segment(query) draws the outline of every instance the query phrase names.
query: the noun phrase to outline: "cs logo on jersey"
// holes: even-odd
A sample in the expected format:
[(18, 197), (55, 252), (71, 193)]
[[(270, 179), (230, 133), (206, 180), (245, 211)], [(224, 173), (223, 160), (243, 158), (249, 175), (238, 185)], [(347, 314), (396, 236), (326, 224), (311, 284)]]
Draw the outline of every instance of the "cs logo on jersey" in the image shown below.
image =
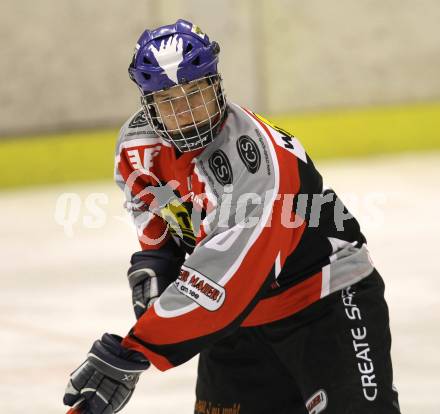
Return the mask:
[(259, 150), (255, 142), (247, 135), (243, 135), (237, 140), (236, 144), (239, 155), (241, 159), (250, 173), (255, 174), (260, 167), (261, 159), (261, 155)]
[(231, 165), (225, 153), (220, 150), (216, 150), (209, 159), (208, 163), (211, 170), (215, 176), (218, 182), (224, 186), (225, 185), (232, 184), (233, 180), (233, 174), (232, 170)]

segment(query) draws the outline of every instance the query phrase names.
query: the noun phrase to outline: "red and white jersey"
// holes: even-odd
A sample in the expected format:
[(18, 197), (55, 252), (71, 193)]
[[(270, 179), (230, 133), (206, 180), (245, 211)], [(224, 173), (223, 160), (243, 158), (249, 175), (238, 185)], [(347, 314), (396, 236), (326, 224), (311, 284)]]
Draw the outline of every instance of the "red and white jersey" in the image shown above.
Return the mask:
[(177, 156), (174, 148), (155, 134), (145, 120), (141, 111), (128, 120), (122, 128), (116, 151), (116, 181), (126, 194), (126, 206), (134, 217), (142, 249), (160, 249), (172, 237), (187, 253), (180, 275), (137, 322), (122, 343), (141, 352), (161, 371), (189, 360), (207, 346), (232, 332), (240, 326), (257, 326), (287, 317), (329, 294), (359, 281), (373, 271), (363, 236), (356, 221), (331, 189), (324, 189), (321, 177), (299, 141), (293, 136), (248, 110), (229, 103), (227, 117), (220, 133), (206, 148)]

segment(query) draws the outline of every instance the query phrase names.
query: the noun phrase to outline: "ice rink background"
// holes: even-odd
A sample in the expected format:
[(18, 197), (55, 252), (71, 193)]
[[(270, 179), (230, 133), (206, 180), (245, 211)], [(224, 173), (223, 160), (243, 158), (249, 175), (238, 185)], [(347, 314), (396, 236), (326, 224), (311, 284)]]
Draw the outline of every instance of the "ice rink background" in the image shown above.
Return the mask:
[[(80, 170), (92, 177), (104, 176), (111, 168), (111, 157), (99, 160), (103, 147), (88, 149), (86, 158), (71, 151), (77, 129), (117, 126), (138, 107), (139, 97), (126, 72), (135, 41), (146, 27), (155, 27), (184, 17), (198, 24), (221, 44), (221, 69), (229, 98), (268, 115), (289, 114), (328, 109), (352, 110), (383, 105), (395, 105), (437, 102), (440, 96), (440, 42), (439, 29), (440, 9), (438, 0), (381, 2), (377, 0), (326, 2), (318, 0), (224, 0), (220, 2), (212, 0), (141, 0), (132, 7), (117, 0), (103, 2), (39, 0), (3, 0), (0, 26), (2, 54), (0, 95), (0, 196), (0, 414), (53, 414), (66, 412), (61, 400), (68, 375), (84, 358), (93, 341), (106, 331), (125, 334), (134, 322), (126, 273), (130, 256), (139, 246), (122, 208), (122, 193), (110, 182), (5, 191), (2, 182), (12, 189), (11, 175), (24, 169), (20, 185), (47, 183), (47, 176), (63, 181), (72, 167), (75, 181)], [(390, 308), (396, 385), (399, 389), (402, 414), (440, 414), (440, 363), (440, 299), (438, 254), (440, 233), (439, 209), (440, 153), (318, 163), (328, 186), (333, 186), (360, 221), (374, 260), (387, 285), (386, 294)], [(395, 135), (404, 148), (432, 148), (438, 140), (437, 112), (428, 109), (422, 118), (419, 111), (390, 113), (384, 106), (382, 117), (353, 118), (333, 113), (330, 123), (317, 122), (302, 136), (314, 139), (328, 135), (329, 124), (337, 131), (338, 144), (350, 151), (354, 142), (366, 151), (395, 150), (389, 135)], [(192, 413), (196, 364), (196, 360), (163, 374), (153, 368), (143, 376), (125, 413)], [(70, 150), (60, 151), (54, 139), (40, 141), (36, 132), (74, 132), (70, 140), (58, 139)], [(73, 200), (66, 217), (62, 211), (63, 196)], [(371, 132), (367, 139), (360, 137), (358, 125)], [(65, 219), (74, 221), (69, 228), (61, 225)], [(94, 134), (84, 135), (89, 145)], [(19, 140), (6, 137), (27, 134)], [(345, 124), (334, 127), (342, 116)]]
[[(111, 182), (6, 192), (0, 194), (0, 255), (1, 292), (0, 309), (0, 412), (10, 414), (29, 412), (36, 414), (52, 414), (66, 412), (61, 400), (68, 375), (84, 358), (93, 341), (106, 331), (125, 334), (134, 322), (130, 302), (130, 294), (125, 275), (130, 254), (138, 248), (136, 238), (123, 213), (121, 192)], [(393, 357), (396, 384), (399, 390), (402, 414), (438, 414), (440, 410), (440, 379), (439, 330), (440, 326), (439, 249), (440, 223), (438, 219), (440, 166), (440, 153), (420, 155), (403, 155), (384, 158), (317, 163), (327, 183), (333, 187), (359, 219), (369, 242), (372, 258), (386, 281), (393, 337)], [(192, 413), (196, 364), (194, 359), (184, 365), (163, 374), (152, 368), (141, 378), (134, 396), (124, 413)], [(67, 233), (59, 223), (62, 217), (54, 214), (62, 193), (73, 193), (81, 202), (80, 211), (70, 210), (71, 217), (79, 219)], [(85, 203), (88, 197), (109, 201), (103, 208), (105, 222), (99, 222)]]

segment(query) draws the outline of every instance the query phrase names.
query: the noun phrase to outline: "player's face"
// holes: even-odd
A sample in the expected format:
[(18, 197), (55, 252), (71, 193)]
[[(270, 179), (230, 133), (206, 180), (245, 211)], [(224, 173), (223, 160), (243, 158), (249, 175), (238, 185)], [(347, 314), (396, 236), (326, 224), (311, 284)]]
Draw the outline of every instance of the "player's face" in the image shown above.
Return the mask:
[(158, 92), (154, 94), (154, 101), (157, 107), (161, 119), (169, 133), (174, 134), (180, 132), (184, 134), (194, 129), (210, 123), (215, 124), (220, 113), (220, 109), (215, 90), (219, 86), (216, 83), (210, 84), (207, 79), (199, 79), (183, 85), (178, 85), (163, 91)]

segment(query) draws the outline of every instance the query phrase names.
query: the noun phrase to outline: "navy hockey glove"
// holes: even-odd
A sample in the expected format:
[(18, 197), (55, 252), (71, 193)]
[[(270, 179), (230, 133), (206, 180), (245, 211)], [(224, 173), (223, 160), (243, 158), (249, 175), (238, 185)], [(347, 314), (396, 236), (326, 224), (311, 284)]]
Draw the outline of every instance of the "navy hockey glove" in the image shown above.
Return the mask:
[(81, 412), (85, 414), (113, 414), (121, 410), (129, 400), (141, 373), (147, 369), (150, 365), (149, 361), (141, 353), (124, 348), (121, 344), (122, 337), (105, 333), (101, 340), (95, 341), (84, 363), (72, 373), (63, 398), (64, 404), (71, 406), (85, 399), (85, 408)]
[(180, 271), (180, 268), (184, 260), (184, 254), (181, 252), (169, 242), (165, 247), (159, 250), (145, 251), (138, 252), (133, 255), (131, 261), (132, 266), (128, 269), (128, 278), (130, 286), (132, 290), (132, 301), (135, 314), (137, 319), (155, 302), (161, 294), (171, 283), (175, 281)]

